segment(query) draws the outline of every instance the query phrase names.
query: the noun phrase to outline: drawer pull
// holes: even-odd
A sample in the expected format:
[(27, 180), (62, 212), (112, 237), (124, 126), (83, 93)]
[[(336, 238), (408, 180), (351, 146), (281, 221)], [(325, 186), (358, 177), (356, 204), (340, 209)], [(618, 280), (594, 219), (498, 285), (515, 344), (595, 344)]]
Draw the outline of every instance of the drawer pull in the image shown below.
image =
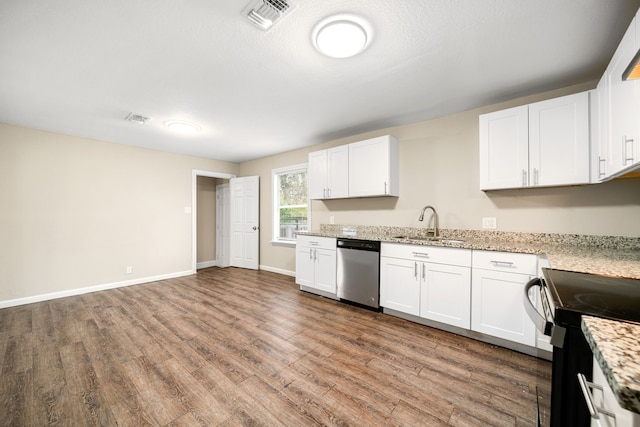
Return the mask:
[(494, 266), (498, 267), (515, 268), (514, 263), (512, 262), (504, 261), (492, 260), (490, 262), (495, 265)]
[(429, 254), (428, 253), (416, 252), (412, 252), (413, 256), (423, 258), (429, 258)]
[(616, 418), (615, 414), (603, 408), (596, 405), (590, 388), (597, 389), (602, 391), (603, 390), (602, 386), (593, 383), (586, 380), (586, 377), (582, 373), (578, 373), (577, 375), (582, 391), (584, 397), (589, 411), (592, 418), (598, 420), (600, 419), (600, 414), (608, 416), (615, 419)]

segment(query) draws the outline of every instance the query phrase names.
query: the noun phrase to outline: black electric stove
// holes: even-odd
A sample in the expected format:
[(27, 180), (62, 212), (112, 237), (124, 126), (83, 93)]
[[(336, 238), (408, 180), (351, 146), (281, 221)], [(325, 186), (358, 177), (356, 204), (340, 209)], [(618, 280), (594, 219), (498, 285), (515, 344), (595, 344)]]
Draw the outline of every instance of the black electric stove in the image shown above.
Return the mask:
[(569, 316), (574, 313), (580, 316), (587, 315), (640, 323), (640, 280), (623, 278), (618, 278), (563, 270), (543, 269), (544, 278), (551, 295), (556, 311), (556, 316), (561, 314), (557, 311), (566, 312), (564, 316)]
[[(553, 349), (550, 418), (546, 420), (552, 427), (561, 426), (589, 426), (591, 419), (576, 375), (581, 372), (588, 380), (592, 380), (592, 353), (581, 329), (581, 317), (585, 315), (640, 323), (640, 280), (604, 276), (570, 271), (542, 268), (543, 279), (533, 279), (525, 289), (525, 298), (530, 288), (538, 286), (540, 290), (539, 296), (542, 300), (543, 313), (533, 312), (532, 318), (540, 331), (550, 336)], [(528, 310), (533, 306), (529, 305)]]

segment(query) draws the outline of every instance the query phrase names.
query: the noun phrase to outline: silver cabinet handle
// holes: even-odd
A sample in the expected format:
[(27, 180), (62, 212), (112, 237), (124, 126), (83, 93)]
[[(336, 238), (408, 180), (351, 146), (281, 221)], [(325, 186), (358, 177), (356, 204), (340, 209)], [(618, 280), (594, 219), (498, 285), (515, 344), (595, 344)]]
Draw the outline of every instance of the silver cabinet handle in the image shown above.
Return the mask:
[(627, 136), (623, 136), (623, 163), (626, 167), (628, 161), (629, 162), (633, 163), (634, 159), (633, 150), (633, 145), (634, 139), (632, 138), (627, 138)]
[(496, 260), (491, 260), (490, 262), (495, 265), (493, 266), (499, 267), (514, 268), (516, 267), (513, 262), (502, 261)]
[(418, 276), (417, 267), (417, 262), (414, 262), (414, 278), (418, 279), (417, 278)]
[(533, 173), (534, 171), (533, 182), (534, 180), (533, 185), (537, 186), (539, 183), (539, 172), (537, 168), (534, 168)]
[(599, 155), (598, 158), (598, 176), (599, 178), (603, 178), (605, 175), (606, 174), (605, 167), (603, 167), (603, 165), (606, 166), (606, 159), (602, 158)]
[(423, 281), (426, 280), (426, 266), (423, 262), (422, 267), (422, 277)]
[(527, 187), (528, 186), (527, 177), (527, 171), (523, 169), (522, 172), (522, 183), (523, 187)]
[(314, 261), (317, 261), (317, 249), (314, 248), (313, 250), (314, 252)]
[(327, 188), (327, 197), (330, 198), (331, 198), (331, 188)]
[(387, 191), (387, 183), (385, 180), (384, 185), (384, 193), (385, 195), (388, 194)]
[(429, 258), (429, 254), (428, 253), (416, 252), (412, 252), (413, 256), (416, 257), (425, 258)]
[(601, 414), (608, 416), (615, 419), (616, 415), (610, 411), (596, 405), (590, 388), (599, 390), (603, 390), (602, 386), (593, 383), (586, 380), (586, 377), (582, 373), (578, 373), (577, 375), (582, 391), (584, 397), (590, 414), (593, 419), (599, 420)]
[(310, 256), (309, 255), (309, 260), (313, 260), (313, 248), (310, 248), (309, 254)]

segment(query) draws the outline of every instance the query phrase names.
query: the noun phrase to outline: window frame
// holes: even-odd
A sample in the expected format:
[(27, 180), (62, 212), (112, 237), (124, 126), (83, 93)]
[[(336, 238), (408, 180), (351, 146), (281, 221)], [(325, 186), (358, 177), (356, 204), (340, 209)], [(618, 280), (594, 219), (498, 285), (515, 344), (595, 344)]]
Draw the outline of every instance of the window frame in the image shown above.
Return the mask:
[(295, 247), (296, 243), (295, 239), (291, 240), (281, 239), (279, 235), (280, 219), (280, 210), (279, 187), (280, 175), (295, 172), (301, 170), (306, 170), (307, 176), (307, 223), (310, 228), (311, 221), (311, 201), (309, 197), (308, 184), (309, 173), (308, 162), (294, 165), (272, 169), (272, 239), (270, 243), (275, 246), (280, 246)]

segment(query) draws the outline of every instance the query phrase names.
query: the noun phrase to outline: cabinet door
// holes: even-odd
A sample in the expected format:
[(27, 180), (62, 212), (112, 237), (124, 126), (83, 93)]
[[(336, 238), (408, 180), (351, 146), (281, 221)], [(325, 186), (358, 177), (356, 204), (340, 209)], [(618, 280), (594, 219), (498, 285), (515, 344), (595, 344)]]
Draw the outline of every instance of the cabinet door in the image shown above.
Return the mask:
[(313, 258), (314, 252), (313, 248), (306, 246), (302, 246), (298, 244), (296, 247), (296, 278), (295, 282), (300, 285), (310, 287), (314, 287), (314, 266), (315, 262)]
[(309, 153), (308, 160), (309, 158), (308, 167), (308, 190), (309, 198), (313, 200), (326, 198), (327, 184), (327, 150), (320, 150), (320, 151)]
[(432, 320), (463, 328), (470, 329), (471, 305), (471, 268), (428, 263), (422, 263), (420, 273), (422, 282), (420, 296), (420, 316)]
[(381, 257), (380, 266), (380, 289), (381, 295), (380, 302), (381, 306), (408, 314), (419, 315), (420, 287), (417, 262), (393, 258)]
[(397, 153), (398, 149), (397, 142), (393, 137), (387, 135), (355, 143), (349, 144), (349, 193), (351, 197), (360, 197), (398, 195), (398, 186)]
[(478, 269), (473, 269), (472, 276), (472, 299), (471, 326), (472, 330), (489, 335), (531, 346), (535, 346), (536, 333), (534, 324), (529, 318), (524, 308), (522, 295), (524, 285), (533, 276)]
[(349, 154), (348, 145), (327, 149), (327, 181), (328, 193), (326, 198), (344, 198), (349, 197), (349, 176), (348, 172), (349, 164)]
[(637, 144), (638, 118), (637, 103), (638, 93), (636, 80), (622, 81), (622, 74), (636, 53), (635, 36), (637, 17), (632, 22), (615, 52), (608, 69), (609, 103), (609, 145), (608, 174), (611, 175), (640, 159), (636, 150)]
[(315, 283), (313, 287), (319, 290), (335, 294), (336, 292), (336, 250), (319, 249), (315, 249), (314, 259), (315, 257)]
[(590, 138), (591, 160), (591, 182), (596, 183), (607, 177), (608, 140), (609, 142), (608, 128), (608, 85), (607, 72), (606, 70), (595, 90), (590, 93), (590, 126), (591, 134)]
[(522, 106), (487, 114), (481, 115), (479, 119), (480, 137), (480, 188), (483, 190), (525, 187), (529, 185), (528, 166), (528, 106)]
[(535, 103), (529, 105), (529, 186), (542, 186), (565, 185), (589, 183), (589, 96), (588, 91), (576, 94), (552, 99)]

